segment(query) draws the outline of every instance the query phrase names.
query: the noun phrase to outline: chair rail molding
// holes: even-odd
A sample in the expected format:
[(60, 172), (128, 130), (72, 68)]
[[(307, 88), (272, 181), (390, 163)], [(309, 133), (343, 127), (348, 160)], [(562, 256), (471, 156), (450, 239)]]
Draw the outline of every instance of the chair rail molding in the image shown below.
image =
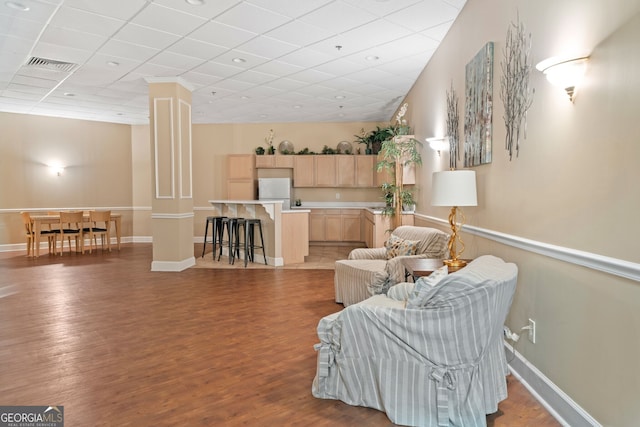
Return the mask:
[[(589, 252), (574, 249), (533, 240), (465, 224), (461, 231), (503, 244), (546, 256), (555, 259), (589, 268), (640, 282), (640, 264), (616, 258), (596, 254)], [(415, 216), (424, 220), (441, 225), (449, 226), (449, 222), (439, 218), (416, 213)]]

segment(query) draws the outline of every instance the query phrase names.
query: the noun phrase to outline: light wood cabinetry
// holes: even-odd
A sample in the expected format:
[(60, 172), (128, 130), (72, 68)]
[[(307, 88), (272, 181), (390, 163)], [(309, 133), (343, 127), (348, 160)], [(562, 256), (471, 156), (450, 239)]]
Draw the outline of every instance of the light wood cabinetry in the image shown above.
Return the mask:
[(315, 182), (315, 177), (314, 156), (308, 155), (294, 155), (293, 186), (296, 187), (313, 187)]
[(362, 241), (361, 228), (361, 217), (360, 210), (356, 209), (312, 209), (309, 219), (309, 241), (348, 242), (358, 242)]
[(267, 168), (294, 168), (294, 156), (290, 155), (258, 155), (255, 159), (256, 169)]
[(336, 187), (336, 156), (328, 155), (318, 155), (314, 157), (314, 161), (315, 187)]
[(355, 173), (354, 185), (357, 187), (374, 187), (374, 177), (377, 173), (375, 169), (376, 161), (375, 163), (376, 157), (369, 155), (354, 155), (355, 167), (354, 169)]
[(354, 187), (356, 184), (355, 156), (351, 155), (336, 155), (336, 185), (339, 187)]
[[(338, 188), (342, 187), (351, 188), (356, 187), (369, 188), (379, 186), (378, 181), (385, 182), (375, 178), (377, 173), (375, 169), (377, 162), (375, 156), (367, 155), (296, 155), (294, 156), (274, 156), (277, 157), (293, 157), (293, 165), (294, 187), (331, 187)], [(262, 162), (262, 159), (257, 159)]]
[(306, 212), (288, 212), (282, 214), (282, 255), (284, 264), (301, 263), (305, 262), (305, 256), (309, 255), (309, 214)]
[(227, 156), (227, 198), (233, 200), (252, 200), (256, 199), (256, 183), (255, 156), (251, 154), (232, 154)]

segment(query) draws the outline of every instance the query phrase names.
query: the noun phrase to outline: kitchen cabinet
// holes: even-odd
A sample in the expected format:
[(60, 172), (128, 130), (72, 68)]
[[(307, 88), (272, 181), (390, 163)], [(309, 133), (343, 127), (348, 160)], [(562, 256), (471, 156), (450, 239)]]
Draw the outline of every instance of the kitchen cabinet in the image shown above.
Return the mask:
[(314, 157), (315, 187), (336, 187), (336, 156), (330, 155), (318, 155)]
[(257, 195), (256, 186), (255, 155), (237, 154), (232, 154), (227, 156), (227, 198), (233, 200), (255, 200)]
[(315, 175), (314, 156), (310, 155), (294, 155), (293, 186), (296, 187), (313, 187), (315, 183)]
[(309, 218), (309, 241), (334, 242), (358, 242), (362, 241), (361, 232), (361, 219), (360, 210), (356, 209), (312, 209)]
[(290, 155), (258, 155), (255, 159), (255, 165), (256, 169), (267, 168), (294, 168), (294, 156)]
[(305, 262), (305, 256), (309, 255), (309, 213), (305, 212), (288, 212), (282, 214), (282, 255), (284, 264), (301, 263)]
[(352, 187), (356, 186), (356, 179), (355, 160), (356, 156), (350, 155), (339, 155), (335, 157), (336, 161), (336, 185), (339, 187)]
[(355, 155), (354, 158), (355, 165), (354, 172), (354, 186), (359, 187), (374, 187), (374, 175), (377, 174), (375, 169), (376, 161), (375, 163), (376, 157), (371, 155)]

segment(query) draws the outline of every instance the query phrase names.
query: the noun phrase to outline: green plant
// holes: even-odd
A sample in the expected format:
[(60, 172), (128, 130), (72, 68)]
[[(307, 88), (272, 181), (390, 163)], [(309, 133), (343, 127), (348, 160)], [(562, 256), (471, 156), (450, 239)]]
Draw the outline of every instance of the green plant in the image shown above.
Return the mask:
[[(388, 137), (382, 143), (380, 152), (381, 158), (376, 167), (378, 172), (388, 170), (394, 182), (382, 184), (381, 189), (387, 202), (391, 199), (392, 207), (383, 210), (384, 214), (394, 216), (394, 228), (400, 225), (403, 206), (411, 206), (415, 204), (412, 191), (403, 187), (403, 168), (412, 165), (420, 166), (422, 162), (420, 151), (422, 144), (410, 134), (411, 129), (403, 118), (408, 104), (404, 104), (397, 115), (396, 124), (384, 129)], [(391, 192), (392, 197), (388, 196)]]
[(322, 150), (322, 154), (336, 154), (336, 150), (327, 146), (328, 145), (324, 145), (323, 149)]
[(264, 155), (265, 151), (264, 147), (263, 147), (260, 146), (255, 148), (255, 153), (258, 155)]
[(361, 135), (354, 135), (355, 139), (356, 138), (354, 142), (365, 145), (366, 154), (371, 154), (372, 150), (372, 140), (370, 137), (371, 133), (367, 134), (364, 129), (363, 127), (361, 130)]

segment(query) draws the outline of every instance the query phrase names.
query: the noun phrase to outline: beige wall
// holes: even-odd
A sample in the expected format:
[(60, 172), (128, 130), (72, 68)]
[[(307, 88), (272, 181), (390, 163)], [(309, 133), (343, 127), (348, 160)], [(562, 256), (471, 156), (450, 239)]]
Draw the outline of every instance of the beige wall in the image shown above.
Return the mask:
[[(97, 122), (5, 113), (0, 113), (0, 244), (24, 243), (22, 223), (18, 212), (22, 210), (34, 211), (79, 208), (109, 208), (123, 214), (123, 235), (131, 235), (130, 217), (132, 202), (131, 135), (130, 126)], [(60, 177), (52, 174), (46, 165), (57, 161), (66, 168)]]
[[(493, 116), (493, 163), (473, 168), (477, 172), (479, 207), (464, 209), (468, 225), (544, 244), (550, 244), (634, 263), (640, 262), (638, 213), (640, 209), (640, 170), (635, 163), (640, 159), (640, 120), (640, 49), (640, 2), (623, 0), (553, 1), (468, 0), (459, 18), (409, 94), (409, 120), (419, 138), (444, 135), (447, 91), (452, 82), (460, 98), (461, 124), (464, 120), (465, 65), (487, 41), (495, 41)], [(523, 337), (515, 348), (604, 426), (636, 426), (640, 412), (637, 400), (640, 393), (640, 283), (564, 262), (473, 235), (466, 235), (467, 257), (490, 253), (517, 263), (520, 270), (517, 293), (507, 325), (518, 330), (531, 318), (537, 321), (537, 342), (534, 346)], [(520, 156), (510, 161), (504, 147), (505, 133), (502, 102), (499, 97), (500, 63), (508, 24), (516, 20), (517, 13), (532, 35), (532, 63), (563, 53), (592, 54), (585, 82), (572, 105), (562, 90), (550, 85), (537, 69), (531, 73), (536, 96), (527, 119), (527, 138), (521, 145)], [(421, 190), (418, 207), (424, 225), (434, 225), (428, 217), (446, 218), (449, 209), (429, 207), (431, 172), (448, 168), (448, 154), (438, 155), (425, 148), (420, 176)]]
[[(151, 209), (152, 195), (150, 129), (147, 125), (130, 126), (117, 124), (4, 113), (0, 113), (0, 174), (0, 245), (9, 249), (24, 244), (21, 221), (18, 212), (68, 208), (111, 208), (123, 214), (123, 237), (139, 241), (151, 241)], [(383, 123), (352, 122), (344, 123), (197, 124), (193, 126), (193, 174), (194, 236), (202, 236), (204, 217), (210, 213), (208, 200), (226, 198), (226, 155), (233, 153), (253, 153), (256, 146), (263, 145), (270, 128), (275, 131), (274, 146), (286, 139), (292, 141), (297, 152), (306, 147), (319, 153), (325, 144), (334, 148), (342, 140), (352, 141), (362, 128), (368, 131)], [(375, 189), (339, 189), (340, 201), (379, 201), (379, 191)], [(336, 201), (336, 191), (328, 189), (300, 189), (296, 196), (306, 201)], [(59, 177), (50, 174), (46, 164), (56, 159), (67, 166), (63, 175)], [(354, 148), (363, 148), (354, 143)]]

